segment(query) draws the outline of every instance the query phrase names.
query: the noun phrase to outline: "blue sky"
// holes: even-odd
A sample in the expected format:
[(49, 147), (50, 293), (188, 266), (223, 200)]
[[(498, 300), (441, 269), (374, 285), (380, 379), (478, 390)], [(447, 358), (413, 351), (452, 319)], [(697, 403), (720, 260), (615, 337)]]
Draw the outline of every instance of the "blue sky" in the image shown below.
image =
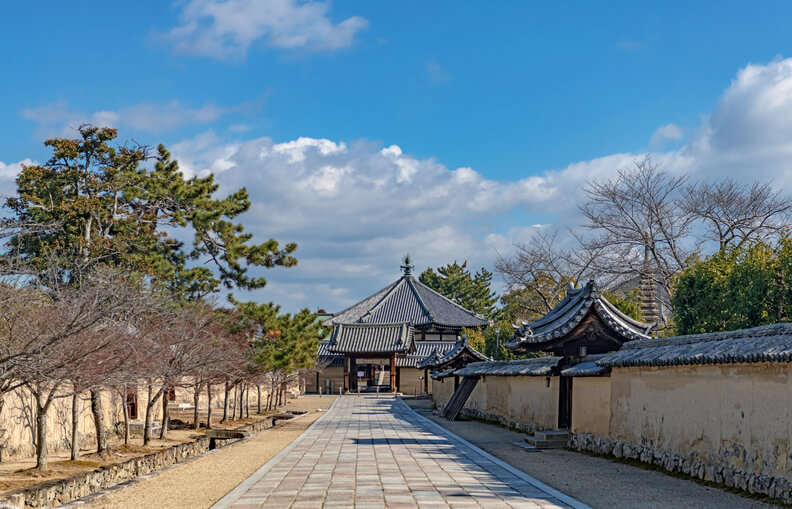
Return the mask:
[[(790, 172), (786, 134), (792, 134), (792, 63), (784, 58), (792, 55), (791, 6), (788, 2), (635, 2), (540, 4), (525, 2), (331, 2), (186, 0), (178, 2), (139, 2), (123, 8), (104, 2), (0, 3), (0, 57), (4, 74), (0, 103), (0, 181), (7, 195), (19, 161), (46, 159), (43, 138), (67, 134), (82, 121), (113, 124), (122, 138), (169, 145), (189, 172), (215, 171), (225, 187), (247, 185), (257, 206), (245, 222), (258, 236), (300, 242), (301, 265), (295, 269), (268, 272), (272, 284), (254, 297), (279, 301), (287, 307), (340, 308), (386, 284), (398, 274), (399, 256), (411, 251), (419, 267), (464, 259), (490, 268), (496, 255), (530, 236), (533, 225), (575, 225), (579, 188), (587, 178), (606, 178), (638, 155), (650, 151), (672, 171), (714, 175), (761, 175), (783, 186)], [(757, 136), (763, 127), (772, 128), (768, 137)]]

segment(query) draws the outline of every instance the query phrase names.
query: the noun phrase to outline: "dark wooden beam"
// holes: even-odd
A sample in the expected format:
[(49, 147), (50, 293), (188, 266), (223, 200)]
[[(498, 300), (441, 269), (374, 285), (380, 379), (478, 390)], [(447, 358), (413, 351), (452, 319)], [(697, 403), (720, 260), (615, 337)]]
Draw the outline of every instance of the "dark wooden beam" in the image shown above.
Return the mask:
[(395, 393), (396, 389), (396, 353), (391, 354), (390, 363), (391, 363), (390, 370), (390, 391)]

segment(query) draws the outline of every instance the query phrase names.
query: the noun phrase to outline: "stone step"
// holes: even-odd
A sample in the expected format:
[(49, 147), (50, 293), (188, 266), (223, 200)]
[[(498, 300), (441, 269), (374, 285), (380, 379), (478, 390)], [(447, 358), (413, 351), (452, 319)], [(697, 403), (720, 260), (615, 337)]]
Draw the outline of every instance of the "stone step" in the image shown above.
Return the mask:
[(549, 440), (563, 439), (566, 440), (569, 436), (569, 430), (545, 430), (543, 431), (535, 431), (534, 436), (540, 439)]
[(538, 448), (527, 443), (523, 441), (513, 441), (512, 444), (528, 452), (541, 452), (541, 449)]
[(551, 439), (553, 440), (543, 439), (532, 436), (528, 436), (523, 439), (529, 444), (534, 447), (539, 449), (543, 449), (564, 448), (567, 443), (567, 439)]

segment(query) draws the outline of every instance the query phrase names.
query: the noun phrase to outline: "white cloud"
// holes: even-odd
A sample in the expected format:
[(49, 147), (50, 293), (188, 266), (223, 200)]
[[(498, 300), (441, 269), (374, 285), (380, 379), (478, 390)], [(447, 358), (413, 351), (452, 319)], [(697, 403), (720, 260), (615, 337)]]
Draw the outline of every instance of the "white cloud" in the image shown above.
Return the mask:
[(654, 148), (660, 148), (669, 140), (677, 141), (682, 139), (684, 135), (683, 129), (674, 123), (669, 123), (658, 128), (652, 135), (650, 139), (650, 146)]
[(36, 123), (37, 127), (35, 135), (40, 138), (54, 136), (74, 136), (77, 128), (84, 123), (121, 128), (128, 128), (148, 132), (160, 133), (174, 130), (185, 125), (206, 125), (217, 121), (223, 116), (244, 111), (256, 106), (259, 101), (253, 101), (228, 107), (222, 107), (210, 103), (194, 108), (177, 100), (164, 103), (143, 102), (114, 111), (102, 110), (91, 113), (76, 111), (65, 102), (58, 102), (40, 107), (23, 109), (21, 113), (23, 117)]
[(320, 51), (336, 50), (352, 46), (357, 33), (367, 26), (368, 22), (357, 15), (335, 23), (328, 16), (329, 2), (290, 0), (191, 0), (180, 3), (180, 24), (158, 38), (172, 45), (175, 53), (206, 56), (222, 60), (243, 60), (251, 46), (259, 40), (271, 47), (293, 50)]
[(0, 160), (0, 202), (5, 198), (10, 197), (16, 194), (16, 186), (15, 181), (17, 176), (21, 170), (23, 165), (31, 165), (36, 163), (30, 159), (26, 159), (15, 163), (5, 163)]
[(0, 179), (15, 179), (18, 174), (21, 170), (23, 165), (30, 165), (35, 163), (30, 159), (26, 159), (16, 163), (9, 163), (7, 164), (0, 161)]
[[(641, 154), (615, 153), (513, 181), (491, 180), (472, 167), (447, 168), (432, 158), (419, 158), (409, 154), (406, 147), (305, 137), (279, 143), (267, 138), (229, 142), (210, 130), (169, 147), (188, 176), (214, 171), (223, 193), (245, 186), (252, 200), (251, 211), (240, 219), (259, 242), (272, 237), (282, 242), (298, 241), (298, 268), (263, 271), (271, 283), (253, 297), (279, 301), (289, 310), (302, 306), (337, 310), (373, 292), (398, 276), (401, 255), (410, 251), (420, 269), (468, 259), (470, 268), (491, 267), (498, 253), (507, 253), (513, 242), (525, 242), (540, 229), (579, 227), (582, 221), (577, 206), (585, 200), (583, 186), (587, 180), (613, 177), (619, 169), (630, 166)], [(772, 179), (777, 187), (792, 191), (792, 60), (777, 60), (765, 65), (749, 65), (739, 71), (720, 99), (715, 110), (692, 131), (679, 149), (652, 152), (653, 158), (674, 174), (692, 173), (696, 178), (727, 176), (742, 180)], [(664, 137), (673, 139), (678, 133), (664, 125)], [(0, 165), (0, 176), (14, 171), (10, 165)]]

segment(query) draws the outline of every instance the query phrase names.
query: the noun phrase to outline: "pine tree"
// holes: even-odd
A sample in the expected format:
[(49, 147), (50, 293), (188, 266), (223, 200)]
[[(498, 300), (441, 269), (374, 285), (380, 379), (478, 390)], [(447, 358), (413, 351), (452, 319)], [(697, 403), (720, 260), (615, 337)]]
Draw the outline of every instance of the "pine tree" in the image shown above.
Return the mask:
[(484, 268), (472, 275), (467, 268), (467, 261), (460, 265), (456, 261), (451, 264), (438, 268), (436, 273), (431, 267), (427, 269), (418, 277), (422, 283), (448, 298), (463, 307), (486, 317), (492, 317), (497, 299), (496, 293), (490, 290), (492, 274)]
[[(39, 269), (52, 283), (71, 283), (99, 264), (114, 265), (140, 274), (168, 288), (179, 298), (196, 299), (218, 290), (220, 286), (252, 289), (264, 287), (266, 279), (247, 274), (250, 267), (294, 266), (296, 243), (281, 248), (273, 238), (259, 244), (251, 243), (252, 238), (235, 219), (251, 207), (247, 192), (244, 187), (223, 198), (214, 198), (218, 186), (213, 176), (185, 178), (165, 147), (160, 145), (155, 152), (143, 145), (112, 145), (117, 136), (117, 130), (83, 125), (78, 139), (54, 138), (44, 143), (52, 149), (52, 156), (44, 165), (25, 165), (17, 179), (17, 196), (6, 200), (6, 207), (14, 214), (4, 225), (5, 235), (12, 234), (6, 256), (19, 259)], [(190, 248), (167, 234), (177, 229), (185, 229), (194, 235)], [(211, 261), (215, 270), (198, 262)], [(56, 266), (55, 273), (45, 274)], [(145, 166), (154, 161), (153, 168)]]

